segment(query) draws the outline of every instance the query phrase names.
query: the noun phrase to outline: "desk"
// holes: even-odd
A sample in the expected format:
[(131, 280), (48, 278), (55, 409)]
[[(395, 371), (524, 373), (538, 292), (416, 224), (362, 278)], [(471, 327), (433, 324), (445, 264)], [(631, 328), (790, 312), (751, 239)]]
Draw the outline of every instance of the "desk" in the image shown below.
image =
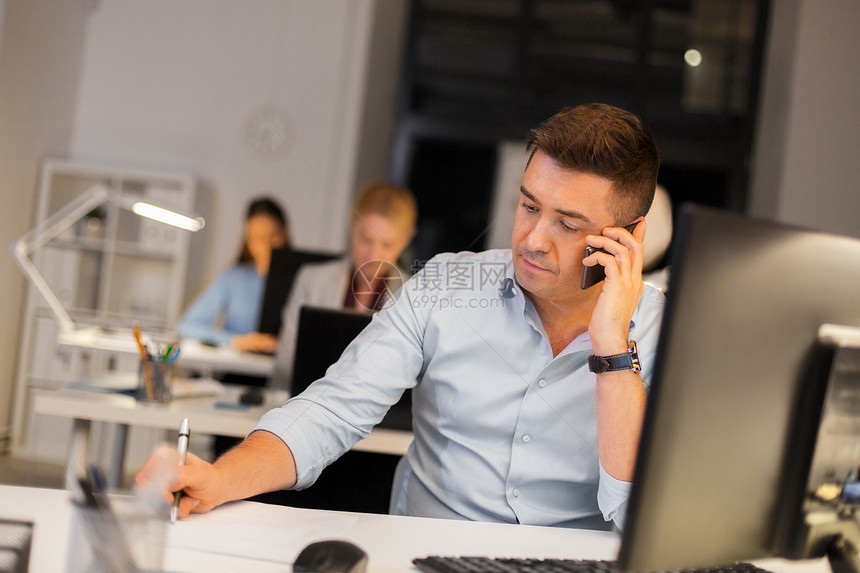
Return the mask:
[[(136, 425), (176, 431), (183, 416), (189, 418), (192, 432), (239, 437), (244, 437), (254, 426), (261, 415), (270, 409), (281, 404), (288, 396), (284, 391), (269, 392), (264, 404), (243, 410), (216, 408), (216, 402), (238, 403), (238, 397), (244, 387), (225, 385), (222, 395), (175, 399), (166, 404), (141, 403), (130, 396), (62, 388), (58, 390), (34, 390), (34, 413), (66, 417), (74, 420), (67, 458), (66, 483), (76, 475), (80, 475), (87, 464), (91, 422), (96, 421), (118, 424), (118, 431), (108, 472), (108, 481), (115, 488), (122, 480), (128, 426)], [(404, 454), (413, 437), (410, 431), (375, 428), (369, 437), (352, 446), (354, 450), (399, 455)]]
[[(245, 352), (244, 353), (228, 347), (212, 347), (204, 345), (197, 340), (185, 339), (181, 341), (181, 351), (177, 364), (182, 367), (203, 372), (209, 376), (214, 372), (229, 372), (254, 376), (267, 377), (274, 371), (274, 356)], [(59, 345), (103, 353), (139, 356), (139, 351), (131, 331), (122, 331), (108, 332), (96, 327), (79, 329), (72, 332), (59, 332), (57, 339)]]
[[(248, 502), (237, 502), (217, 508), (208, 514), (194, 515), (168, 528), (165, 570), (191, 572), (253, 571), (261, 573), (292, 571), (290, 564), (301, 547), (314, 540), (333, 538), (346, 539), (362, 547), (369, 555), (368, 573), (414, 572), (411, 558), (429, 555), (487, 555), (491, 556), (614, 559), (619, 548), (619, 537), (616, 533), (530, 526), (482, 523), (383, 515), (307, 510)], [(31, 557), (31, 573), (64, 571), (72, 512), (68, 491), (0, 485), (0, 517), (36, 521)], [(766, 559), (755, 563), (777, 573), (830, 573), (827, 561), (820, 559), (794, 563), (778, 559)], [(238, 539), (267, 529), (276, 543), (253, 546)], [(189, 536), (196, 533), (200, 538), (196, 544), (189, 543)], [(207, 535), (217, 531), (222, 535)]]

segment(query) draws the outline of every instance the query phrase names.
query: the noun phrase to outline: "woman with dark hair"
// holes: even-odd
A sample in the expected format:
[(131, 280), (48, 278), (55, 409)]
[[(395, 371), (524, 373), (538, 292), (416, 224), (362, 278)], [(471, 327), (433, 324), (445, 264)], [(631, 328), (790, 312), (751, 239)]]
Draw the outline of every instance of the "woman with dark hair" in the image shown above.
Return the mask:
[(278, 343), (275, 337), (257, 332), (261, 302), (271, 259), (271, 250), (290, 245), (289, 227), (284, 211), (274, 199), (264, 197), (252, 200), (247, 211), (244, 228), (244, 238), (237, 262), (221, 274), (194, 302), (186, 311), (179, 324), (179, 332), (182, 337), (196, 339), (220, 345), (229, 345), (239, 350), (272, 352)]

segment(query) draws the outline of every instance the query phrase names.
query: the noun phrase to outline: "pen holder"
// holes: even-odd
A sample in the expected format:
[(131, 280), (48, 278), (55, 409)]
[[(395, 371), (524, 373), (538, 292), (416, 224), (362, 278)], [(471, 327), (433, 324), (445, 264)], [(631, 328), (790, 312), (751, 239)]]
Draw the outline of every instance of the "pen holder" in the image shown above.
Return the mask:
[(138, 387), (137, 386), (136, 397), (138, 401), (165, 403), (170, 401), (171, 397), (171, 387), (174, 364), (155, 359), (140, 360)]

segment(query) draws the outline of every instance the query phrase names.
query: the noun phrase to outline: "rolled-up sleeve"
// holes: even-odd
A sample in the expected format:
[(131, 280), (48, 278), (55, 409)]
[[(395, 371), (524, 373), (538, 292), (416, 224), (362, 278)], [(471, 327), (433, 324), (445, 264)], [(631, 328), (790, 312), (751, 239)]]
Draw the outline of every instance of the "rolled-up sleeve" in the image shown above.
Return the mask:
[(313, 484), (324, 468), (348, 450), (358, 441), (368, 436), (373, 427), (380, 422), (390, 407), (398, 401), (406, 389), (414, 387), (423, 365), (422, 339), (425, 319), (413, 306), (408, 295), (402, 293), (397, 301), (374, 316), (371, 322), (348, 346), (338, 361), (328, 368), (324, 377), (311, 384), (305, 391), (289, 400), (282, 406), (266, 413), (253, 430), (266, 430), (280, 437), (292, 451), (295, 460), (298, 480), (295, 489), (303, 489)]
[(613, 521), (620, 531), (623, 529), (624, 519), (626, 515), (627, 503), (632, 483), (614, 478), (606, 471), (601, 463), (599, 467), (600, 476), (598, 490), (598, 505), (606, 521)]
[(305, 489), (314, 483), (324, 468), (335, 460), (365, 435), (360, 429), (343, 426), (343, 420), (337, 418), (334, 414), (310, 400), (297, 398), (290, 401), (282, 407), (271, 410), (262, 416), (252, 431), (265, 430), (280, 437), (289, 447), (295, 461), (297, 472), (297, 481), (293, 489)]

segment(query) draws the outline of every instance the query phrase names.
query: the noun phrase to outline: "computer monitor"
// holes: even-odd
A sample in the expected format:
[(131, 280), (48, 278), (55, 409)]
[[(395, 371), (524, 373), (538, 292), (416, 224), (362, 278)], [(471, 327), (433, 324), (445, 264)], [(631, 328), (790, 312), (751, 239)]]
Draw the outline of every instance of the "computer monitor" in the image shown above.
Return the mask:
[[(290, 390), (292, 396), (300, 393), (316, 380), (324, 376), (328, 367), (335, 363), (348, 345), (369, 323), (372, 318), (371, 314), (345, 309), (333, 309), (305, 306), (300, 309), (292, 380)], [(407, 390), (396, 404), (389, 409), (378, 426), (412, 431), (411, 398), (411, 390)]]
[(273, 249), (269, 269), (264, 290), (258, 327), (258, 332), (276, 335), (280, 332), (282, 320), (282, 309), (286, 302), (299, 269), (303, 264), (328, 261), (341, 255), (321, 252), (293, 250), (289, 248)]
[[(809, 487), (809, 468), (834, 352), (832, 346), (817, 336), (824, 323), (860, 327), (860, 240), (810, 231), (700, 207), (684, 206), (680, 214), (671, 258), (668, 297), (619, 557), (619, 567), (626, 572), (714, 566), (772, 556), (811, 557), (827, 548), (832, 539), (812, 539), (821, 532), (810, 532), (803, 523)], [(858, 511), (853, 518), (834, 523), (834, 533), (856, 536)], [(844, 379), (855, 388), (855, 404), (860, 387), (859, 368)], [(860, 451), (855, 447), (848, 464), (860, 469)], [(860, 443), (860, 420), (854, 418), (853, 444)]]

